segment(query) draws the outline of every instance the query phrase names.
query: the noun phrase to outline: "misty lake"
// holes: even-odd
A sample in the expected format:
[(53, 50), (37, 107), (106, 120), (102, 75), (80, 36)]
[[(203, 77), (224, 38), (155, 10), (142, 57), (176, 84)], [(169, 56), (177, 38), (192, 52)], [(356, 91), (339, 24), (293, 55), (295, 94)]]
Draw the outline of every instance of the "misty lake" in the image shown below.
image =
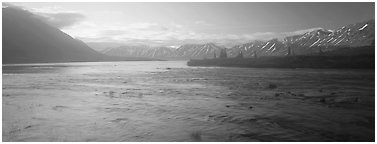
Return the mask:
[(2, 105), (3, 121), (3, 141), (374, 141), (374, 70), (300, 69), (227, 68), (217, 67), (186, 67), (186, 61), (135, 61), (133, 62), (97, 62), (30, 64), (17, 64), (3, 65)]

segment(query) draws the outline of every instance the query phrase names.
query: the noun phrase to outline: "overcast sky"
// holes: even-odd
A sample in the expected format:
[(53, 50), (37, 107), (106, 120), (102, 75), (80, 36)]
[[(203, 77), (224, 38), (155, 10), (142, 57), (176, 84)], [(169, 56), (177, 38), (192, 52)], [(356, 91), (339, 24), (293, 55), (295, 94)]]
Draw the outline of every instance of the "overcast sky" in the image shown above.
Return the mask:
[(109, 42), (132, 43), (143, 43), (151, 45), (178, 45), (183, 43), (202, 42), (228, 43), (238, 43), (258, 39), (267, 39), (288, 34), (293, 34), (288, 32), (298, 31), (297, 33), (304, 32), (309, 29), (317, 28), (334, 29), (347, 25), (371, 19), (374, 19), (374, 3), (260, 3), (251, 2), (247, 3), (140, 3), (87, 3), (10, 3), (22, 7), (36, 14), (43, 16), (47, 22), (59, 28), (70, 35), (86, 42)]

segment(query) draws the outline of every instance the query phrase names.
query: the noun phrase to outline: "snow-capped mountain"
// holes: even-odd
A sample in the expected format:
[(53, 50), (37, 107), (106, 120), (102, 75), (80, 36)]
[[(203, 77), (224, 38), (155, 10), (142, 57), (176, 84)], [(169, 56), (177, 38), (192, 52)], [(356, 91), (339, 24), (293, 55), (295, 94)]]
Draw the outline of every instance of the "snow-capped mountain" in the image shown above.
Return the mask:
[[(374, 20), (370, 20), (364, 22), (348, 25), (335, 30), (317, 29), (300, 35), (288, 36), (281, 40), (275, 39), (267, 41), (260, 41), (256, 40), (245, 44), (233, 46), (232, 48), (227, 48), (227, 53), (229, 57), (235, 57), (242, 51), (244, 57), (253, 57), (254, 52), (260, 56), (272, 56), (287, 55), (289, 47), (296, 55), (315, 53), (335, 50), (346, 47), (357, 47), (374, 45)], [(218, 57), (221, 49), (226, 48), (224, 47), (215, 45), (214, 43), (209, 43), (205, 44), (186, 44), (177, 48), (161, 47), (135, 46), (125, 46), (114, 48), (110, 48), (101, 52), (108, 55), (117, 56), (137, 56), (144, 57), (168, 59), (172, 58), (176, 59), (205, 58), (213, 58), (215, 52)]]
[(134, 46), (122, 46), (114, 48), (108, 48), (102, 51), (101, 52), (107, 55), (114, 56), (135, 56), (140, 57), (159, 58), (163, 58), (176, 57), (175, 50), (176, 49), (165, 47), (151, 47), (143, 45), (138, 45)]
[(274, 56), (277, 55), (281, 55), (287, 52), (286, 47), (282, 42), (277, 40), (278, 39), (274, 39), (266, 42), (260, 41), (255, 41), (248, 43), (232, 47), (233, 48), (228, 49), (228, 55), (231, 57), (237, 56), (239, 52), (242, 51), (243, 55), (246, 57), (250, 57), (254, 54), (254, 50), (255, 51), (257, 55), (263, 56), (268, 55)]
[(226, 48), (215, 45), (214, 43), (208, 43), (206, 44), (188, 44), (180, 46), (177, 50), (177, 56), (187, 58), (212, 58), (214, 55), (214, 53), (215, 51), (218, 56), (219, 54), (221, 49)]
[(327, 30), (321, 29), (307, 33), (298, 37), (288, 37), (283, 41), (288, 44), (296, 44), (300, 46), (312, 47), (317, 46), (348, 46), (355, 47), (359, 46), (370, 45), (374, 39), (374, 19), (369, 21), (345, 26), (334, 31)]
[(217, 55), (218, 55), (223, 47), (218, 46), (212, 43), (209, 43), (205, 44), (186, 44), (181, 46), (177, 48), (163, 47), (159, 47), (137, 46), (124, 46), (113, 48), (109, 48), (102, 51), (101, 52), (108, 55), (115, 56), (132, 56), (147, 57), (152, 58), (173, 59), (180, 59), (201, 58), (212, 58), (214, 54), (215, 51)]
[(338, 49), (342, 47), (358, 47), (372, 45), (374, 42), (375, 37), (374, 34), (374, 20), (370, 20), (365, 22), (345, 26), (334, 31), (330, 30), (322, 29), (317, 29), (306, 33), (301, 35), (297, 35), (286, 37), (280, 41), (276, 39), (271, 40), (264, 42), (259, 41), (255, 41), (241, 45), (235, 46), (228, 50), (230, 56), (236, 56), (241, 50), (246, 57), (248, 57), (252, 55), (255, 50), (258, 55), (286, 55), (288, 52), (288, 48), (291, 48), (295, 54), (304, 54), (315, 53), (321, 51), (330, 51)]

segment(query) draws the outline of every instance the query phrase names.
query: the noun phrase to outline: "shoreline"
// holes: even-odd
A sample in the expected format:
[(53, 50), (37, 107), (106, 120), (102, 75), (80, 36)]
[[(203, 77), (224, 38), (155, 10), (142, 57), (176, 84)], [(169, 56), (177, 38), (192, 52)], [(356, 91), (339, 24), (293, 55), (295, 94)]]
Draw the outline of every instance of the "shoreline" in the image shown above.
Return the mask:
[(374, 55), (347, 56), (306, 56), (300, 55), (302, 56), (267, 56), (256, 58), (229, 58), (207, 59), (192, 59), (187, 62), (187, 66), (202, 66), (209, 67), (213, 66), (228, 67), (235, 67), (258, 68), (303, 68), (326, 69), (374, 69)]

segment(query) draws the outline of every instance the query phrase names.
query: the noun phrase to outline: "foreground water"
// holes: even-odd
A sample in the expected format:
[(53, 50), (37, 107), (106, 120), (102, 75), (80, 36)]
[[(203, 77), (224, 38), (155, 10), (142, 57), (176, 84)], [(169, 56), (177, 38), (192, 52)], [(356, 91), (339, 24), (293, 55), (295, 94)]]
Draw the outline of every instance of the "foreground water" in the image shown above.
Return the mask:
[(3, 121), (3, 141), (374, 141), (374, 70), (269, 69), (204, 67), (187, 67), (184, 61), (164, 61), (162, 62), (119, 62), (85, 63), (28, 64), (20, 65), (3, 65), (2, 105)]

